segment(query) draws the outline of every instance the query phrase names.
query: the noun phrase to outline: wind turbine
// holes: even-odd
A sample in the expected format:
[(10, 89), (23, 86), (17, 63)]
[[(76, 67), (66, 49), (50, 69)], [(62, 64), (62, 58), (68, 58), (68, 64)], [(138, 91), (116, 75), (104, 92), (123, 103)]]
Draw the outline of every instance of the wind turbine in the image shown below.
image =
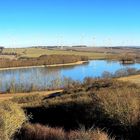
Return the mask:
[(92, 39), (93, 41), (93, 47), (96, 47), (96, 42), (95, 44), (96, 38), (94, 35)]
[(84, 45), (84, 41), (85, 35), (83, 33), (81, 36), (80, 44), (83, 45)]
[(112, 54), (112, 39), (110, 38), (108, 38), (108, 46), (110, 47), (111, 51)]
[(61, 49), (65, 48), (63, 46), (63, 42), (62, 39), (63, 41), (63, 36), (61, 34), (60, 36), (60, 49)]

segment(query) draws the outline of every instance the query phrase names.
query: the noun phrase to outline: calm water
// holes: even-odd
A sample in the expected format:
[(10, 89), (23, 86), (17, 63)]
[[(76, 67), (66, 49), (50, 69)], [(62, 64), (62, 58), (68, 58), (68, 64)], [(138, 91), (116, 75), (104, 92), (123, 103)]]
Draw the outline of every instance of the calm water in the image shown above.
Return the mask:
[(63, 78), (71, 78), (75, 80), (82, 80), (86, 77), (100, 77), (104, 71), (108, 71), (112, 73), (120, 69), (128, 67), (129, 68), (135, 68), (140, 69), (140, 64), (134, 64), (125, 66), (121, 64), (118, 62), (110, 62), (103, 60), (94, 60), (82, 65), (74, 66), (63, 67), (49, 68), (34, 68), (26, 69), (12, 70), (0, 71), (0, 91), (2, 92), (7, 90), (13, 85), (17, 87), (24, 88), (36, 87), (37, 88), (41, 90), (41, 89), (45, 89), (53, 87), (53, 85), (57, 86), (59, 87), (61, 82), (62, 85)]

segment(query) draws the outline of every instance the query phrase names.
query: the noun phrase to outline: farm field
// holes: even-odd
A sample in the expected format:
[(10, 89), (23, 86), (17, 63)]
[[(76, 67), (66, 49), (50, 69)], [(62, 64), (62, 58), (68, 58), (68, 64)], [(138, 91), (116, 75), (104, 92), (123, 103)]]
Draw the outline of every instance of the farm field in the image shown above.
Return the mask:
[(86, 51), (76, 50), (68, 50), (52, 49), (54, 50), (39, 48), (25, 48), (11, 49), (5, 48), (7, 49), (4, 49), (3, 53), (16, 53), (20, 56), (18, 57), (38, 57), (42, 55), (77, 55), (86, 56), (90, 58), (88, 59), (106, 59), (108, 55), (109, 57), (110, 55), (113, 56), (111, 53), (107, 54), (103, 52)]

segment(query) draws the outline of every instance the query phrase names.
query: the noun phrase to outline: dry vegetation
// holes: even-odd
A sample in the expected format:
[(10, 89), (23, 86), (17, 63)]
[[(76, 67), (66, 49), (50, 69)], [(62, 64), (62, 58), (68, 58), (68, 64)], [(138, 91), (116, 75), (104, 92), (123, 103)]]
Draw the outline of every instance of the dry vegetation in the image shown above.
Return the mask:
[(81, 130), (66, 132), (62, 129), (60, 128), (54, 128), (43, 126), (39, 124), (31, 125), (32, 124), (29, 124), (25, 125), (21, 131), (22, 135), (19, 137), (17, 138), (20, 140), (26, 139), (27, 140), (44, 140), (42, 139), (49, 140), (114, 140), (110, 138), (109, 137), (106, 133), (105, 133), (99, 130), (91, 130), (87, 131), (85, 130)]
[(67, 55), (44, 55), (42, 56), (41, 56), (37, 58), (21, 58), (17, 60), (0, 60), (0, 68), (4, 68), (17, 67), (22, 67), (33, 66), (37, 66), (44, 65), (44, 66), (56, 64), (61, 64), (72, 63), (80, 61), (87, 61), (88, 59), (87, 57), (83, 56)]
[[(9, 101), (4, 102), (0, 104), (0, 111), (2, 112), (0, 118), (0, 133), (3, 140), (11, 139), (15, 135), (16, 138), (21, 139), (29, 139), (40, 140), (44, 139), (53, 140), (95, 140), (110, 140), (112, 136), (119, 140), (124, 139), (135, 140), (136, 138), (140, 138), (140, 93), (139, 95), (140, 90), (139, 86), (131, 83), (118, 81), (119, 80), (105, 79), (98, 79), (87, 78), (81, 83), (76, 81), (68, 80), (65, 84), (65, 88), (63, 92), (48, 96), (32, 95), (23, 96), (15, 97)], [(22, 124), (27, 120), (23, 111), (19, 106), (22, 106), (25, 111), (28, 115), (32, 114), (30, 121), (31, 124), (25, 124), (23, 128)], [(79, 128), (83, 128), (82, 125), (86, 129), (79, 130)], [(19, 133), (16, 132), (22, 127)], [(89, 129), (94, 126), (93, 130)], [(46, 127), (47, 124), (51, 127)], [(104, 131), (99, 131), (99, 129), (102, 130)], [(7, 137), (7, 139), (3, 138)]]
[(45, 97), (42, 101), (42, 105), (35, 107), (30, 107), (26, 105), (25, 109), (29, 114), (32, 113), (33, 119), (29, 121), (35, 123), (48, 124), (49, 126), (56, 127), (62, 127), (66, 130), (75, 130), (79, 129), (81, 125), (88, 129), (93, 126), (98, 129), (98, 128), (103, 129), (117, 139), (135, 139), (140, 136), (139, 134), (140, 130), (140, 94), (139, 96), (140, 87), (134, 84), (130, 84), (130, 83), (107, 79), (102, 79), (100, 80), (96, 79), (86, 78), (83, 83), (81, 83), (69, 80), (65, 89), (61, 95), (52, 97)]
[(119, 80), (124, 81), (128, 81), (132, 83), (134, 83), (140, 85), (140, 75), (134, 75), (130, 76), (124, 77), (119, 78)]
[(14, 134), (21, 128), (23, 123), (25, 123), (27, 119), (26, 118), (24, 111), (18, 106), (18, 104), (8, 101), (0, 103), (0, 140), (8, 140), (13, 139)]

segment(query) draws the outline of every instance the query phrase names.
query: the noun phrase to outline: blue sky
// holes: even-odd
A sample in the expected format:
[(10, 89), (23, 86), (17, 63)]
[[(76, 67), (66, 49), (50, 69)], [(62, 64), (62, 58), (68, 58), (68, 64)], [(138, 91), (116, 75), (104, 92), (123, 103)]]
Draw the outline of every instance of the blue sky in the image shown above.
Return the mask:
[(92, 46), (109, 45), (140, 45), (140, 0), (0, 0), (0, 45), (10, 47), (19, 47), (37, 45), (71, 45), (84, 44)]

